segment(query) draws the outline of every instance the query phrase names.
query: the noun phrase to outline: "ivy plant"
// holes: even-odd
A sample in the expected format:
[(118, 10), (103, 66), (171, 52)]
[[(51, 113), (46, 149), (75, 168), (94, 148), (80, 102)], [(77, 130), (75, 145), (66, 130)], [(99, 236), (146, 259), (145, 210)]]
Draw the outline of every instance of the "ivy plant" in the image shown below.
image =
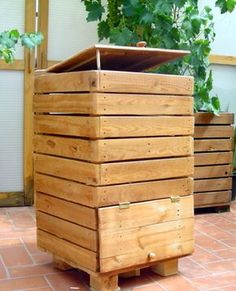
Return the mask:
[(23, 46), (27, 48), (31, 49), (37, 46), (42, 42), (43, 38), (42, 34), (38, 32), (36, 32), (20, 34), (18, 30), (17, 29), (14, 29), (10, 30), (4, 31), (0, 33), (0, 59), (2, 59), (7, 63), (12, 63), (14, 60), (15, 55), (16, 51), (16, 47), (19, 43)]
[[(107, 39), (111, 43), (119, 45), (134, 45), (139, 41), (146, 41), (149, 47), (155, 47), (173, 49), (186, 49), (191, 51), (190, 55), (185, 57), (181, 60), (177, 61), (161, 66), (156, 72), (162, 73), (179, 74), (189, 74), (195, 78), (195, 89), (194, 93), (195, 101), (194, 107), (195, 111), (204, 110), (218, 114), (220, 107), (219, 97), (210, 95), (212, 88), (212, 72), (209, 68), (209, 64), (208, 57), (211, 50), (210, 46), (213, 41), (215, 36), (212, 9), (206, 6), (202, 11), (199, 11), (197, 0), (168, 0), (162, 1), (158, 0), (107, 0), (107, 5), (103, 5), (102, 0), (83, 0), (87, 13), (87, 21), (98, 21), (98, 32), (99, 40)], [(221, 9), (221, 13), (230, 12), (235, 8), (236, 0), (217, 0), (216, 5)]]

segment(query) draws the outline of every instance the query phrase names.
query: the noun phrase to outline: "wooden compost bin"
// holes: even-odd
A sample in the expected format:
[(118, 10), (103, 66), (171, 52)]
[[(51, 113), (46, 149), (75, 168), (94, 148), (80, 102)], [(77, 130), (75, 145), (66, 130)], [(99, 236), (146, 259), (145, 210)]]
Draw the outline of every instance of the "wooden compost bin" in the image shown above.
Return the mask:
[(139, 48), (103, 46), (97, 45), (37, 75), (35, 81), (34, 112), (34, 131), (36, 208), (37, 212), (37, 239), (39, 247), (53, 254), (57, 262), (64, 262), (73, 267), (81, 269), (90, 274), (90, 286), (97, 290), (115, 290), (118, 285), (118, 274), (153, 265), (153, 270), (163, 275), (171, 274), (177, 272), (177, 258), (191, 254), (193, 250), (193, 130), (194, 126), (193, 107), (193, 78), (185, 76), (162, 75), (140, 72), (150, 67), (185, 55), (188, 52)]
[(231, 174), (232, 176), (233, 144), (233, 139), (234, 133), (232, 124), (234, 123), (234, 115), (230, 113), (221, 113), (220, 116), (215, 116), (211, 114), (202, 112), (202, 113), (195, 113), (195, 123), (194, 146), (195, 155), (194, 194), (194, 202), (195, 208), (209, 207), (228, 206), (230, 205), (232, 189), (232, 181)]

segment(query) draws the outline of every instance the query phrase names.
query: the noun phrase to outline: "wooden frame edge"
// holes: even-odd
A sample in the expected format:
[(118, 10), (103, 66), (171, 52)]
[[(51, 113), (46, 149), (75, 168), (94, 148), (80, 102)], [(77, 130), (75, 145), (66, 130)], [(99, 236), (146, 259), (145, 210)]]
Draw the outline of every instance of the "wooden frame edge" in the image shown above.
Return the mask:
[(13, 62), (15, 63), (8, 64), (4, 62), (6, 61), (0, 60), (0, 70), (10, 70), (23, 71), (25, 66), (24, 65), (24, 60), (22, 60), (18, 59)]
[(219, 55), (217, 54), (212, 54), (209, 56), (209, 60), (211, 64), (225, 65), (229, 65), (234, 66), (236, 65), (236, 56)]
[(0, 192), (0, 203), (1, 207), (21, 206), (24, 206), (24, 192)]

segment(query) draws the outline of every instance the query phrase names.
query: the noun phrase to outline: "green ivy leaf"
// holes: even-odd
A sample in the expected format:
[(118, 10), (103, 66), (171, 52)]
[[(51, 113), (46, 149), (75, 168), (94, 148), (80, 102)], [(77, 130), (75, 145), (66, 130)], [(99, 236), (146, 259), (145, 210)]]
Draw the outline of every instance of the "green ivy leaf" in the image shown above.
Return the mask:
[(91, 0), (93, 1), (85, 1), (86, 10), (88, 13), (86, 20), (89, 22), (94, 21), (101, 20), (102, 16), (102, 15), (105, 11), (105, 10), (100, 1), (95, 1)]
[(32, 49), (41, 43), (43, 39), (43, 35), (40, 33), (26, 33), (20, 36), (21, 40), (21, 44), (26, 47), (30, 49)]
[(117, 29), (119, 28), (115, 28), (111, 30), (110, 35), (110, 42), (113, 43), (117, 45), (126, 45), (130, 44), (133, 37), (133, 33), (127, 28), (122, 29), (124, 30)]
[(102, 21), (98, 23), (98, 31), (99, 41), (100, 41), (105, 38), (105, 39), (109, 38), (110, 34), (110, 28), (107, 22), (106, 21)]

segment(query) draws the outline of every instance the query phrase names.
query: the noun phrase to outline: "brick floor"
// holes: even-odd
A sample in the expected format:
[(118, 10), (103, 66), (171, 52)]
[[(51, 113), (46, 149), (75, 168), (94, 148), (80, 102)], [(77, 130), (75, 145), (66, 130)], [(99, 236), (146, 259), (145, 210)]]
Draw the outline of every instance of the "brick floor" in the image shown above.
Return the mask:
[[(179, 260), (179, 274), (166, 278), (155, 274), (147, 269), (142, 270), (140, 277), (126, 279), (120, 278), (119, 283), (121, 290), (144, 291), (162, 291), (160, 290), (173, 291), (178, 290), (182, 291), (201, 290), (236, 291), (236, 203), (232, 203), (231, 212), (225, 213), (205, 214), (197, 215), (195, 221), (195, 238), (196, 242), (194, 255)], [(36, 236), (34, 211), (33, 207), (22, 207), (18, 208), (0, 208), (0, 291), (26, 290), (39, 291), (57, 290), (61, 291), (72, 290), (78, 290), (83, 291), (89, 290), (88, 285), (88, 275), (82, 272), (76, 270), (63, 272), (59, 271), (53, 267), (51, 255), (42, 252), (37, 249), (35, 241), (35, 234)]]

